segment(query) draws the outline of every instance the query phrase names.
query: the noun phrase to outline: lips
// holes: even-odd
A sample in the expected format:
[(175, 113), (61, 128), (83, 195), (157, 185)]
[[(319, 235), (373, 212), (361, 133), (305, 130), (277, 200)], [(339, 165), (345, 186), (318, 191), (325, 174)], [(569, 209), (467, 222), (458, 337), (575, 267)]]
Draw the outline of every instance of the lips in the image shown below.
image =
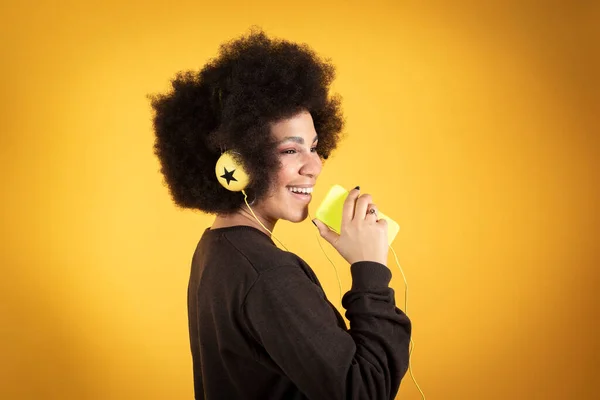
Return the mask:
[(307, 194), (295, 193), (288, 190), (287, 190), (292, 196), (299, 200), (303, 202), (310, 202), (311, 198), (312, 200), (312, 196), (311, 194)]

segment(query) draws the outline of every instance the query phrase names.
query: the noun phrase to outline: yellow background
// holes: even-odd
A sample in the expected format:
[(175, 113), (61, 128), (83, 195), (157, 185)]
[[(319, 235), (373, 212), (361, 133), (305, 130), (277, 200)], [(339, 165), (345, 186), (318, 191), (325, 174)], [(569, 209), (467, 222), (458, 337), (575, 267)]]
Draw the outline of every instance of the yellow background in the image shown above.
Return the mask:
[[(2, 50), (0, 103), (1, 161), (0, 399), (192, 399), (193, 388), (186, 315), (186, 287), (193, 248), (213, 217), (175, 208), (164, 186), (152, 150), (151, 112), (146, 94), (165, 90), (178, 70), (197, 69), (217, 53), (218, 45), (260, 24), (270, 35), (307, 43), (338, 66), (335, 90), (343, 96), (348, 136), (323, 170), (311, 206), (312, 215), (331, 184), (360, 185), (401, 228), (393, 245), (409, 282), (409, 313), (414, 325), (413, 371), (428, 399), (591, 399), (598, 395), (599, 332), (598, 87), (599, 8), (592, 2), (500, 2), (496, 4), (338, 1), (272, 2), (128, 1), (3, 2), (0, 11)], [(308, 220), (301, 224), (279, 223), (274, 234), (315, 269), (333, 303), (340, 302), (335, 273), (318, 246), (314, 227)], [(323, 242), (339, 271), (344, 290), (351, 284), (347, 265)], [(421, 398), (407, 373), (398, 399)], [(403, 280), (390, 256), (398, 305), (403, 303)]]

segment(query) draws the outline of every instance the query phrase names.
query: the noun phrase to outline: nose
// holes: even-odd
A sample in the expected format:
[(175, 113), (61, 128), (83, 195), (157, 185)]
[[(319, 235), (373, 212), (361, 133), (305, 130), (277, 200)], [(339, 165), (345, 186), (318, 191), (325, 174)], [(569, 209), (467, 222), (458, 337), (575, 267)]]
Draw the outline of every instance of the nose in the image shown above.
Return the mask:
[(316, 153), (309, 153), (305, 158), (301, 169), (299, 174), (309, 176), (312, 178), (316, 178), (320, 174), (322, 167), (322, 162), (318, 154)]

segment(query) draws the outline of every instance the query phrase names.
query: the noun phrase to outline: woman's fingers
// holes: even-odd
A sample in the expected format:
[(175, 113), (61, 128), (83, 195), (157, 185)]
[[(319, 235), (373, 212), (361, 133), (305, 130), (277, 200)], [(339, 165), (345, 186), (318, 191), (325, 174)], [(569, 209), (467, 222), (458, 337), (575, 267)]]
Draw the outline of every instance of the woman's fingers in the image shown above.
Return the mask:
[(372, 202), (372, 196), (368, 194), (362, 194), (356, 201), (356, 206), (355, 210), (354, 219), (361, 218), (359, 219), (364, 220), (366, 216), (368, 207)]
[(354, 217), (354, 213), (356, 200), (360, 193), (360, 189), (358, 185), (357, 187), (351, 190), (346, 198), (344, 202), (343, 208), (342, 221), (342, 225), (348, 224)]

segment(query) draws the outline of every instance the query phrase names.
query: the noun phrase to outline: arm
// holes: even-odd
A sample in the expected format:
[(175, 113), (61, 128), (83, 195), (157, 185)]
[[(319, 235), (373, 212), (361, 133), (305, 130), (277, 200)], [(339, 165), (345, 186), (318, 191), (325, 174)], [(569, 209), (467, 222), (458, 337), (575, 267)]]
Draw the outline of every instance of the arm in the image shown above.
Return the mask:
[(263, 272), (250, 290), (243, 306), (250, 332), (262, 345), (284, 372), (309, 399), (393, 399), (398, 391), (400, 383), (408, 367), (408, 351), (411, 329), (410, 320), (402, 311), (395, 307), (394, 292), (388, 285), (392, 274), (386, 266), (375, 262), (361, 261), (350, 265), (353, 282), (351, 290), (345, 294), (342, 300), (351, 327), (347, 332), (337, 325), (334, 312), (324, 298), (322, 290), (308, 278), (298, 266), (284, 266)]

